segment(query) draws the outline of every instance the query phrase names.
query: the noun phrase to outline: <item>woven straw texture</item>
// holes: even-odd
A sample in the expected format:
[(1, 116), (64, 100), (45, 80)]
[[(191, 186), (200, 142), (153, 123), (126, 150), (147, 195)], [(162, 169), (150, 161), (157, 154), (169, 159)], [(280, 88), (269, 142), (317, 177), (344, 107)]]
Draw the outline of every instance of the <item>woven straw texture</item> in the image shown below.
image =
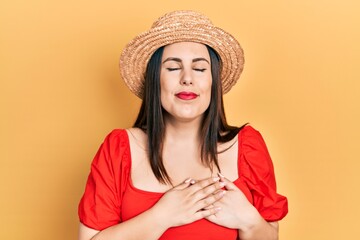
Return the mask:
[(230, 34), (219, 28), (214, 26), (210, 20), (205, 16), (199, 13), (192, 11), (174, 11), (166, 14), (153, 23), (151, 29), (139, 35), (129, 42), (123, 51), (120, 58), (120, 70), (123, 79), (131, 91), (140, 98), (142, 98), (144, 89), (144, 76), (148, 62), (154, 52), (159, 48), (177, 42), (196, 42), (208, 45), (214, 49), (220, 56), (222, 63), (221, 77), (223, 88), (223, 94), (227, 93), (235, 84), (239, 78), (244, 66), (244, 56), (242, 48), (236, 39)]

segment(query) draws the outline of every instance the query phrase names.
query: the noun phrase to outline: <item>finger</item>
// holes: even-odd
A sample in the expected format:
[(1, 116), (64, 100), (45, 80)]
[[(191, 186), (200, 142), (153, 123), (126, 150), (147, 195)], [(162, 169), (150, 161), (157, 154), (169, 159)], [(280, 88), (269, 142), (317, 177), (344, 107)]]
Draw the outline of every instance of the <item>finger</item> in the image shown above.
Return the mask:
[(196, 209), (206, 209), (210, 206), (214, 204), (214, 203), (218, 201), (226, 194), (226, 190), (223, 190), (216, 194), (212, 194), (209, 196), (199, 201), (195, 204)]
[(214, 208), (214, 206), (215, 205), (211, 204), (210, 205), (204, 208), (204, 210), (208, 210), (209, 209)]
[(222, 188), (218, 190), (213, 193), (214, 194), (218, 194), (223, 191), (227, 189), (225, 189)]
[(219, 178), (220, 176), (220, 181), (225, 183), (225, 188), (228, 190), (238, 190), (237, 186), (230, 181), (226, 178), (225, 177), (225, 176), (220, 173), (218, 173)]
[(191, 178), (187, 178), (187, 179), (178, 185), (174, 187), (174, 189), (181, 190), (186, 188), (190, 186), (194, 180)]
[(220, 178), (218, 177), (211, 177), (213, 178), (208, 178), (203, 180), (197, 181), (191, 181), (191, 187), (190, 187), (193, 193), (194, 193), (206, 187), (214, 184), (215, 183), (219, 182)]
[[(218, 212), (215, 213), (216, 214), (212, 214), (206, 217), (205, 218), (210, 221), (213, 222), (215, 222), (217, 219), (216, 213)], [(221, 211), (221, 208), (220, 210), (217, 212)]]
[(203, 218), (207, 218), (211, 216), (215, 216), (215, 214), (219, 212), (220, 210), (221, 212), (221, 208), (219, 207), (215, 207), (213, 208), (212, 208), (201, 210), (195, 213), (195, 221)]
[[(219, 207), (218, 204), (217, 204), (219, 201), (221, 199), (217, 199), (219, 200), (215, 202), (218, 202), (216, 203), (211, 204), (204, 208), (204, 209), (208, 209), (216, 207)], [(225, 190), (220, 189), (216, 191), (212, 194), (217, 195), (215, 194), (220, 194), (221, 197), (224, 193), (221, 192)]]
[(217, 173), (220, 179), (220, 181), (223, 181), (225, 178), (225, 176), (219, 172)]
[(199, 190), (196, 194), (202, 195), (203, 197), (207, 196), (211, 194), (214, 194), (223, 188), (226, 184), (225, 182), (217, 182), (204, 188)]
[(223, 182), (216, 182), (212, 184), (200, 189), (195, 192), (193, 192), (190, 196), (194, 201), (195, 202), (199, 201), (208, 197), (214, 195), (225, 186), (225, 183)]

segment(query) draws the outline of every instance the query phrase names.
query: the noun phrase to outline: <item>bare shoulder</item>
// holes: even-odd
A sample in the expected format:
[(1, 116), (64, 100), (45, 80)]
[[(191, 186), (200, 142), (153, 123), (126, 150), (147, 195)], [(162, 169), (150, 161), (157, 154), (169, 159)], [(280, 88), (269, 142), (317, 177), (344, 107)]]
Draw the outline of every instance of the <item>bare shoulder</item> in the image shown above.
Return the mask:
[(132, 164), (131, 165), (131, 179), (132, 183), (136, 188), (148, 191), (152, 191), (163, 192), (167, 190), (163, 186), (159, 184), (152, 171), (148, 157), (147, 148), (147, 134), (142, 130), (138, 128), (130, 128), (126, 130), (128, 133), (130, 145), (131, 159)]
[(130, 148), (132, 165), (132, 171), (136, 169), (137, 169), (138, 166), (143, 164), (145, 160), (146, 162), (147, 160), (147, 150), (146, 152), (147, 146), (147, 136), (145, 132), (139, 128), (129, 128), (127, 129), (126, 129), (129, 139)]
[(229, 141), (227, 142), (218, 143), (218, 152), (220, 153), (228, 150), (234, 147), (236, 148), (237, 147), (236, 143), (238, 142), (238, 135), (240, 132), (238, 134)]
[(146, 146), (147, 136), (145, 132), (142, 129), (138, 128), (127, 128), (126, 130), (128, 134), (129, 138), (129, 140), (134, 142), (135, 140), (138, 144), (142, 143), (141, 144)]

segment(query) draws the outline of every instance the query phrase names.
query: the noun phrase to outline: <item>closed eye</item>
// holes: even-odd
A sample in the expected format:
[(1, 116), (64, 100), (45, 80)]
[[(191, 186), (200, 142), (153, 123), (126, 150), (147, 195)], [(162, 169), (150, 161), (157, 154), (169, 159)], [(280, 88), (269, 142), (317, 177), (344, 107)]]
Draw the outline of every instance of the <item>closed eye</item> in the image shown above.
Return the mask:
[(173, 71), (180, 70), (180, 68), (165, 68), (169, 71)]
[(203, 72), (207, 69), (205, 68), (195, 68), (194, 70), (196, 71)]

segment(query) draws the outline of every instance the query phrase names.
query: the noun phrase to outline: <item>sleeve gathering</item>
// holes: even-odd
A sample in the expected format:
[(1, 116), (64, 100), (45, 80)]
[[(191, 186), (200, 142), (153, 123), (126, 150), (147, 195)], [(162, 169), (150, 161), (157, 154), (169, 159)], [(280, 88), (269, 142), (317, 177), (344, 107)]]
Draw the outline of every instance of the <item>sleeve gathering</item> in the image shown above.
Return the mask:
[(93, 160), (91, 166), (91, 170), (86, 183), (85, 191), (80, 201), (78, 208), (78, 214), (81, 222), (92, 229), (101, 230), (121, 222), (121, 199), (125, 184), (128, 178), (129, 170), (127, 162), (122, 159), (126, 159), (127, 149), (125, 130), (114, 130), (104, 140)]
[(240, 158), (240, 170), (241, 177), (243, 177), (249, 188), (253, 198), (253, 204), (265, 220), (270, 221), (278, 221), (285, 217), (288, 211), (288, 205), (287, 198), (277, 193), (275, 176), (273, 164), (265, 143), (260, 133), (248, 125), (241, 131), (244, 131), (241, 138), (242, 150)]

